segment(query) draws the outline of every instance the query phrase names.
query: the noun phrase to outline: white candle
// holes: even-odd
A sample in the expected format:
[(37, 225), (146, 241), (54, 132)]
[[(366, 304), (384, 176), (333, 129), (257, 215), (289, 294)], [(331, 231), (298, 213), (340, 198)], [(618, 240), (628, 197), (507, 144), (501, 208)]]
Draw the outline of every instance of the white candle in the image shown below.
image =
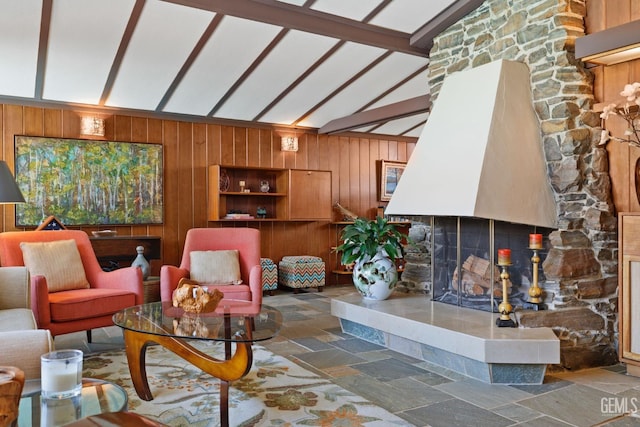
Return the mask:
[(42, 389), (51, 392), (62, 392), (72, 390), (78, 383), (78, 376), (75, 365), (74, 363), (73, 370), (66, 369), (64, 363), (53, 363), (43, 376), (41, 380), (42, 384)]
[(41, 356), (41, 392), (44, 398), (65, 398), (77, 395), (81, 393), (82, 384), (82, 351), (78, 350), (61, 350), (48, 353)]

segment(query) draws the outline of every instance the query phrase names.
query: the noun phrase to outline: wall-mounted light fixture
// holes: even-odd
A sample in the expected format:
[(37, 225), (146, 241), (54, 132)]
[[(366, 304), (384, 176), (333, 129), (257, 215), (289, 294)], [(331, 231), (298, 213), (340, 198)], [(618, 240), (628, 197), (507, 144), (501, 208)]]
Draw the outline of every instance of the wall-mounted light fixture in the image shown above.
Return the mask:
[(640, 20), (636, 20), (628, 23), (591, 34), (576, 39), (575, 44), (575, 57), (585, 62), (601, 65), (612, 65), (640, 58)]
[(84, 135), (99, 136), (105, 136), (105, 123), (104, 119), (98, 117), (90, 116), (82, 116), (81, 119), (81, 126), (80, 133)]
[(282, 137), (281, 140), (281, 151), (286, 151), (297, 152), (298, 150), (298, 138), (296, 137)]

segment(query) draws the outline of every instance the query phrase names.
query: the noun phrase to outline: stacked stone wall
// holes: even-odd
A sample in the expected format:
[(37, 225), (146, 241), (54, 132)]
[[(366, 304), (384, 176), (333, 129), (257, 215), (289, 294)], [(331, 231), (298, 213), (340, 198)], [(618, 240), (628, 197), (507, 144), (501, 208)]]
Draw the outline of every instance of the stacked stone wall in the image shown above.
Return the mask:
[[(575, 37), (584, 36), (585, 0), (487, 0), (483, 5), (435, 38), (430, 56), (429, 83), (435, 104), (444, 78), (450, 74), (501, 59), (523, 62), (529, 67), (534, 107), (540, 120), (542, 132), (541, 139), (547, 164), (549, 181), (557, 199), (558, 227), (549, 237), (551, 247), (542, 265), (547, 279), (543, 284), (548, 311), (522, 313), (519, 317), (520, 327), (551, 326), (561, 340), (561, 368), (571, 369), (610, 364), (616, 362), (617, 334), (617, 225), (612, 198), (606, 150), (598, 146), (600, 131), (600, 118), (591, 109), (593, 102), (593, 77), (573, 55)], [(462, 123), (466, 114), (473, 114), (474, 105), (467, 105), (461, 98), (459, 116)]]

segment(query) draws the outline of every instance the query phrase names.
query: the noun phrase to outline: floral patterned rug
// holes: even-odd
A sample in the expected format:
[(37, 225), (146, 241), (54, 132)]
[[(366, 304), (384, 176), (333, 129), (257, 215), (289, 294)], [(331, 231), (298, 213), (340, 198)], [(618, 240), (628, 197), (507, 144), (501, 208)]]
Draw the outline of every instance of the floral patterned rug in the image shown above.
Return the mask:
[[(231, 384), (229, 401), (230, 425), (236, 427), (261, 426), (338, 426), (342, 427), (361, 426), (412, 426), (407, 422), (383, 409), (278, 355), (256, 345), (254, 349), (254, 361), (250, 374)], [(219, 381), (160, 346), (152, 346), (147, 349), (146, 360), (147, 377), (154, 400), (147, 402), (140, 399), (133, 388), (124, 351), (112, 351), (89, 356), (84, 361), (84, 376), (111, 381), (123, 387), (129, 395), (129, 410), (171, 426), (219, 426)], [(222, 359), (223, 347), (219, 344), (197, 342), (191, 344), (205, 352)]]

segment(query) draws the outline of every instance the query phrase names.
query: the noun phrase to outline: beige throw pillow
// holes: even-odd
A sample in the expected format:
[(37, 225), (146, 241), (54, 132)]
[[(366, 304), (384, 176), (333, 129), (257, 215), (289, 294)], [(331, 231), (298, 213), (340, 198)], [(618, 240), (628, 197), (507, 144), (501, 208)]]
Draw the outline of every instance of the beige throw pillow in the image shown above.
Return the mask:
[(218, 251), (194, 251), (190, 252), (190, 278), (201, 283), (226, 284), (238, 284), (242, 283), (240, 274), (239, 257), (237, 250), (220, 250)]
[(48, 242), (23, 242), (20, 244), (23, 254), (24, 263), (28, 270), (31, 276), (40, 275), (45, 276), (49, 292), (56, 292), (66, 290), (89, 288), (81, 258), (75, 240), (71, 239)]

